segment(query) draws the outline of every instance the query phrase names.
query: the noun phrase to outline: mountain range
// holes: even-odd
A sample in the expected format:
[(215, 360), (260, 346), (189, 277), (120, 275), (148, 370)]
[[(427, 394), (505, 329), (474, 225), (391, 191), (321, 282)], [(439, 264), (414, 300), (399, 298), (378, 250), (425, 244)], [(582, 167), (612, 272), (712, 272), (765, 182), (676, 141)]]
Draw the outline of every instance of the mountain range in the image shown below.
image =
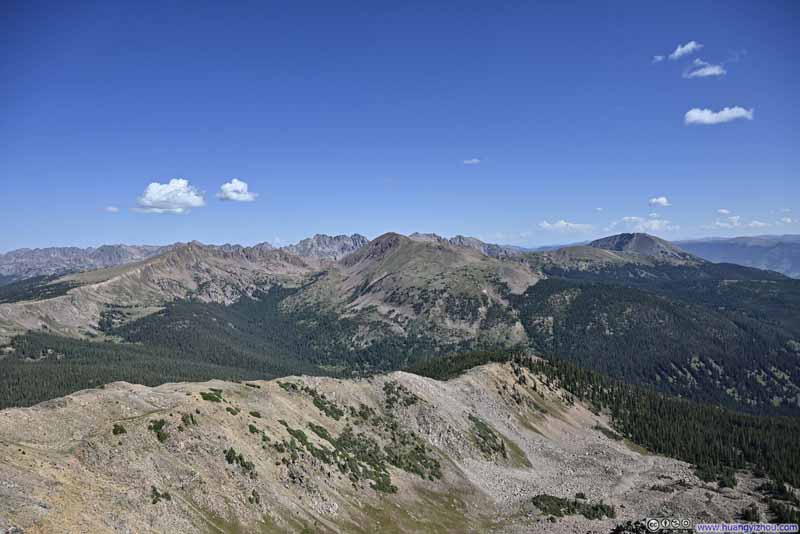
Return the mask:
[[(5, 345), (0, 363), (6, 386), (0, 405), (26, 404), (97, 383), (123, 379), (156, 385), (168, 379), (275, 377), (298, 372), (344, 376), (394, 370), (456, 352), (481, 349), (523, 350), (551, 358), (563, 358), (635, 383), (648, 384), (663, 391), (759, 413), (796, 413), (800, 408), (800, 323), (800, 282), (775, 272), (705, 261), (663, 240), (644, 234), (624, 234), (551, 251), (488, 255), (473, 241), (432, 235), (387, 233), (359, 247), (360, 236), (314, 237), (298, 248), (305, 256), (264, 244), (248, 247), (233, 245), (209, 246), (194, 242), (170, 247), (159, 255), (109, 268), (24, 280), (0, 287), (0, 339)], [(45, 376), (55, 377), (45, 388)]]
[(723, 238), (713, 238), (698, 240), (675, 242), (679, 247), (691, 253), (713, 262), (724, 262), (737, 264), (780, 272), (794, 278), (800, 278), (800, 235), (781, 235), (779, 236), (766, 236)]
[[(177, 243), (163, 246), (139, 245), (104, 245), (95, 248), (55, 247), (32, 249), (17, 249), (0, 255), (0, 285), (38, 276), (55, 275), (115, 266), (142, 260), (162, 253), (181, 244)], [(795, 235), (713, 238), (674, 242), (680, 249), (712, 262), (724, 262), (776, 271), (796, 278), (800, 277), (800, 236)], [(370, 241), (361, 234), (330, 236), (321, 233), (282, 248), (302, 258), (336, 261), (366, 245)], [(507, 258), (531, 252), (542, 252), (588, 244), (546, 246), (533, 248), (487, 243), (476, 238), (459, 235), (447, 239), (432, 233), (412, 233), (410, 239), (444, 242), (457, 246), (475, 249), (488, 256), (498, 258)], [(265, 242), (255, 246), (268, 249), (279, 248)], [(244, 248), (239, 245), (219, 245), (220, 248)]]

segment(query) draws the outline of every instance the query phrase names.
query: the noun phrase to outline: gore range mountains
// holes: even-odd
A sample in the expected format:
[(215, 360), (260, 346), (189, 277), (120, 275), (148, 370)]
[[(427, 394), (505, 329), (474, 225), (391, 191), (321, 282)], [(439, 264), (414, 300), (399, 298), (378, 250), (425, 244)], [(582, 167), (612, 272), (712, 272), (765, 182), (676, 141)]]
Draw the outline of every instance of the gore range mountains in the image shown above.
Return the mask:
[[(0, 406), (27, 404), (116, 379), (155, 385), (169, 380), (203, 380), (211, 378), (267, 378), (300, 372), (344, 376), (399, 369), (448, 354), (470, 350), (513, 350), (572, 361), (634, 383), (648, 384), (663, 391), (755, 412), (798, 413), (800, 402), (800, 282), (778, 273), (726, 263), (713, 263), (647, 234), (620, 234), (589, 243), (540, 252), (487, 245), (473, 238), (387, 233), (369, 242), (361, 236), (316, 236), (291, 247), (178, 244), (157, 251), (148, 247), (136, 252), (149, 257), (100, 269), (30, 278), (0, 287), (0, 369), (4, 387)], [(78, 254), (55, 254), (63, 269), (63, 257)], [(129, 256), (108, 254), (102, 261)], [(94, 248), (85, 257), (98, 257)]]

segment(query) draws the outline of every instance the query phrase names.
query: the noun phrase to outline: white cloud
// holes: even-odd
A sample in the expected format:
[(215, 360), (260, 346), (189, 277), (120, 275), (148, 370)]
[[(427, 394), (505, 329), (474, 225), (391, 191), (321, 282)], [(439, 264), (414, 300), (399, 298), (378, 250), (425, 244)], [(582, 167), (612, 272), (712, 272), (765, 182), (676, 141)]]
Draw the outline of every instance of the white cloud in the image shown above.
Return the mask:
[(664, 60), (666, 56), (662, 55), (655, 55), (654, 57), (653, 55), (652, 63), (658, 63)]
[(720, 65), (711, 64), (700, 59), (695, 59), (689, 68), (683, 73), (683, 77), (687, 79), (716, 76), (724, 76), (727, 72), (721, 63)]
[(594, 228), (589, 224), (573, 223), (562, 219), (552, 223), (545, 221), (539, 222), (539, 227), (545, 230), (564, 233), (577, 233), (590, 231)]
[(791, 224), (795, 221), (790, 217), (782, 217), (780, 220), (781, 223), (786, 224)]
[(597, 212), (601, 212), (605, 209), (601, 207), (596, 207), (595, 210)]
[(770, 224), (758, 220), (746, 221), (742, 220), (741, 216), (733, 215), (717, 220), (704, 228), (711, 229), (726, 229), (749, 228), (762, 228), (770, 226)]
[(671, 221), (660, 218), (651, 218), (647, 219), (642, 217), (634, 216), (626, 216), (619, 220), (612, 223), (605, 229), (609, 231), (620, 229), (635, 232), (666, 232), (678, 230), (680, 227), (671, 223)]
[(685, 117), (685, 124), (700, 124), (705, 125), (718, 124), (732, 121), (738, 119), (753, 120), (754, 109), (746, 109), (739, 106), (733, 107), (727, 107), (718, 112), (715, 112), (709, 109), (704, 109), (694, 108), (686, 112)]
[(117, 213), (120, 211), (118, 207), (116, 206), (108, 206), (104, 208), (104, 211), (110, 213)]
[(248, 185), (246, 182), (236, 179), (232, 179), (231, 181), (223, 184), (216, 196), (221, 200), (243, 202), (253, 202), (259, 194), (248, 190)]
[(467, 159), (463, 161), (463, 164), (468, 165), (477, 165), (481, 163), (481, 160), (478, 158), (470, 158), (472, 159)]
[(648, 200), (648, 204), (652, 207), (653, 206), (669, 207), (671, 205), (666, 196), (659, 196), (657, 197), (653, 197)]
[(136, 211), (151, 213), (170, 213), (179, 214), (186, 213), (192, 208), (205, 206), (204, 194), (192, 185), (185, 179), (171, 179), (168, 183), (164, 184), (153, 182), (148, 185), (142, 196), (138, 198)]
[(717, 213), (721, 215), (727, 215), (731, 214), (731, 211), (727, 209), (723, 208), (721, 208), (717, 210)]
[(658, 218), (660, 217), (658, 213), (652, 212), (648, 214), (648, 217), (653, 218)]
[(669, 56), (669, 60), (676, 60), (684, 56), (689, 55), (703, 48), (702, 44), (693, 40), (683, 45), (679, 44), (673, 52)]

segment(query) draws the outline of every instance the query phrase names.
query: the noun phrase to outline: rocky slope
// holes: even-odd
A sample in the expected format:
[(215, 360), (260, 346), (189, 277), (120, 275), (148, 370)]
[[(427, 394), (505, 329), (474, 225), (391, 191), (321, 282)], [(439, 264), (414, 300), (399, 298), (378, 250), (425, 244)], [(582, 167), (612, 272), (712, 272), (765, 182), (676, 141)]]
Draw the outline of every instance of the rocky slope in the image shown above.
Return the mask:
[[(369, 336), (374, 337), (390, 333), (408, 335), (418, 332), (444, 341), (474, 338), (479, 331), (515, 342), (524, 341), (524, 333), (515, 320), (505, 297), (506, 293), (521, 293), (540, 278), (528, 266), (518, 262), (503, 262), (470, 248), (455, 246), (444, 240), (408, 237), (393, 233), (387, 233), (373, 240), (369, 244), (343, 259), (307, 286), (287, 303), (289, 309), (327, 309), (346, 317), (355, 317), (363, 324), (371, 324)], [(509, 313), (508, 319), (491, 325), (487, 318), (492, 310), (502, 314)]]
[[(605, 418), (565, 401), (565, 392), (510, 364), (489, 364), (445, 383), (401, 372), (357, 381), (302, 377), (242, 384), (223, 382), (167, 384), (152, 388), (118, 382), (24, 409), (0, 411), (0, 529), (25, 533), (74, 532), (211, 532), (606, 532), (621, 521), (677, 515), (692, 520), (730, 521), (756, 498), (750, 495), (756, 481), (741, 473), (735, 490), (700, 482), (685, 463), (645, 453), (624, 440), (610, 439)], [(579, 514), (550, 519), (540, 495), (573, 499), (577, 492), (586, 494), (581, 501), (601, 516), (592, 520)]]
[(303, 258), (312, 258), (336, 261), (366, 245), (369, 241), (367, 238), (359, 234), (331, 236), (322, 234), (317, 234), (312, 237), (304, 239), (296, 244), (284, 247), (285, 250)]
[(191, 298), (202, 302), (233, 303), (243, 296), (276, 284), (292, 285), (314, 270), (297, 256), (270, 247), (208, 246), (193, 242), (178, 246), (160, 255), (145, 260), (116, 267), (72, 274), (47, 282), (47, 286), (62, 286), (66, 291), (51, 298), (39, 299), (36, 292), (43, 288), (34, 288), (14, 301), (0, 305), (0, 340), (25, 330), (43, 330), (69, 336), (97, 335), (102, 314), (113, 308), (118, 311), (117, 321), (128, 321), (156, 312), (166, 303), (179, 299)]

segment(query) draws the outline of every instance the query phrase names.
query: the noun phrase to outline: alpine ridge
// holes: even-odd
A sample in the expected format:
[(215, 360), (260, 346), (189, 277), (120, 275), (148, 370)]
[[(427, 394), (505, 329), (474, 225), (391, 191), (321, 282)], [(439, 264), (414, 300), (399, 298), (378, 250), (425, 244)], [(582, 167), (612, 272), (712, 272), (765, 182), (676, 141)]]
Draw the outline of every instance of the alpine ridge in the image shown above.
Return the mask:
[[(500, 533), (608, 531), (618, 524), (656, 515), (666, 507), (678, 516), (698, 521), (711, 516), (732, 521), (759, 482), (748, 474), (739, 474), (737, 488), (724, 491), (697, 478), (689, 464), (646, 452), (610, 430), (610, 422), (546, 378), (510, 364), (488, 364), (445, 383), (402, 372), (355, 381), (292, 376), (276, 381), (181, 383), (152, 388), (120, 382), (27, 408), (0, 411), (0, 529), (18, 528), (29, 534), (120, 531), (169, 533), (180, 532), (341, 533), (496, 532)], [(553, 501), (580, 505), (574, 511), (554, 517)]]

